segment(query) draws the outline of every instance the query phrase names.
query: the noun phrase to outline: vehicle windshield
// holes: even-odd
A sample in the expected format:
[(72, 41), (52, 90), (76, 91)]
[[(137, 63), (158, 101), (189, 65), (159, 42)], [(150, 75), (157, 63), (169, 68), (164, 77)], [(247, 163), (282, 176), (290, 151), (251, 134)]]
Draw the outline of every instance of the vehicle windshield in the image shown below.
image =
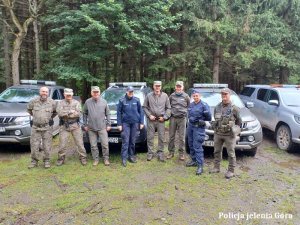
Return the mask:
[(39, 95), (39, 90), (37, 89), (33, 89), (15, 88), (9, 88), (0, 94), (0, 102), (20, 103), (27, 103), (34, 98)]
[[(117, 105), (119, 101), (120, 98), (124, 97), (125, 93), (126, 93), (126, 89), (107, 89), (109, 90), (105, 90), (102, 94), (102, 98), (106, 100), (108, 104), (110, 111), (111, 114), (114, 115), (117, 113)], [(141, 102), (142, 105), (144, 100), (143, 92), (139, 90), (135, 90), (134, 92), (134, 96), (139, 98)]]
[[(218, 105), (221, 101), (221, 93), (219, 92), (201, 92), (201, 99), (205, 102), (211, 107), (214, 107)], [(234, 105), (240, 108), (244, 108), (245, 107), (243, 103), (239, 97), (239, 96), (234, 93), (232, 94), (231, 95), (231, 100)]]
[(300, 100), (299, 102), (300, 96), (300, 91), (292, 91), (286, 92), (282, 91), (281, 94), (282, 99), (285, 105), (290, 106), (300, 106)]

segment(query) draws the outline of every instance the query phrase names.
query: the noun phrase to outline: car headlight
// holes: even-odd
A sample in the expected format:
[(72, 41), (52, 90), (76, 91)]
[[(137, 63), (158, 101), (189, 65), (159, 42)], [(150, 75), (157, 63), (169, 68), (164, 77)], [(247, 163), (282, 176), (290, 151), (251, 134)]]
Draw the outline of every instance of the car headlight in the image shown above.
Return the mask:
[(300, 116), (298, 115), (294, 115), (295, 121), (300, 124)]
[(13, 123), (15, 124), (13, 125), (22, 125), (22, 126), (26, 125), (30, 123), (30, 118), (29, 116), (26, 116), (22, 117), (18, 117), (15, 119)]
[(246, 128), (251, 129), (253, 129), (260, 125), (259, 121), (257, 119), (253, 121), (250, 121), (246, 122)]

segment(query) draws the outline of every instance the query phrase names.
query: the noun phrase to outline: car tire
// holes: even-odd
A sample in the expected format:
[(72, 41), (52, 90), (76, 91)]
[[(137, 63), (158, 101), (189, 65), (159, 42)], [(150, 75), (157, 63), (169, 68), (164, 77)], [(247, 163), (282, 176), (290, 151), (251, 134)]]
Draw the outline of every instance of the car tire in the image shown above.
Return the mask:
[(142, 142), (139, 146), (140, 151), (138, 152), (148, 152), (148, 149), (147, 140), (146, 140)]
[(256, 155), (257, 151), (257, 147), (253, 148), (251, 150), (247, 151), (247, 155), (253, 157)]
[(276, 131), (276, 142), (279, 149), (290, 152), (291, 151), (292, 151), (294, 147), (294, 143), (292, 141), (292, 137), (290, 129), (287, 125), (283, 124), (279, 126)]
[(87, 153), (90, 153), (91, 151), (91, 147), (89, 143), (84, 143), (84, 147), (85, 147)]
[(188, 140), (186, 137), (185, 144), (185, 150), (187, 154), (190, 154), (190, 149), (188, 144)]

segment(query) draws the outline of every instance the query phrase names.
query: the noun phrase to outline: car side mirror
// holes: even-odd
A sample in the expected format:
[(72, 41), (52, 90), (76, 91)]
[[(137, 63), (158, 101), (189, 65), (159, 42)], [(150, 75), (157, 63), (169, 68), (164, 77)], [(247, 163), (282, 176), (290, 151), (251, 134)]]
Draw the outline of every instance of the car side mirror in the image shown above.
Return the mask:
[(246, 102), (246, 107), (249, 108), (253, 108), (254, 107), (254, 103), (252, 102)]
[(279, 101), (277, 100), (269, 100), (268, 103), (270, 105), (278, 106), (279, 105)]

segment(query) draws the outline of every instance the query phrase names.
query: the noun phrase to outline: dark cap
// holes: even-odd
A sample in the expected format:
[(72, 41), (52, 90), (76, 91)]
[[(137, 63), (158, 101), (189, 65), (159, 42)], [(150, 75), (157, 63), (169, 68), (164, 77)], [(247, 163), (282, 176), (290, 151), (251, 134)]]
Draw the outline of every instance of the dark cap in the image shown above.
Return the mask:
[(192, 94), (196, 94), (196, 93), (200, 94), (200, 91), (197, 89), (193, 89), (192, 92)]
[(127, 92), (133, 92), (134, 90), (135, 89), (131, 86), (128, 86), (126, 89)]

